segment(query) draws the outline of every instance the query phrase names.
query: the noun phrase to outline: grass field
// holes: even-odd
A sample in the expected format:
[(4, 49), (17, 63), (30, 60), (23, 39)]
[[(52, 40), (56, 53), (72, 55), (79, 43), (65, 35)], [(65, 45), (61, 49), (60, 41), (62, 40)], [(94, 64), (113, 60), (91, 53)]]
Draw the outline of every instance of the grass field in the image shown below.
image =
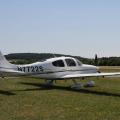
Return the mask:
[[(40, 79), (32, 78), (7, 78), (1, 79), (0, 77), (0, 120), (120, 120), (120, 78), (113, 77), (115, 78), (94, 78), (96, 85), (95, 87), (88, 88), (84, 88), (81, 90), (76, 90), (78, 91), (72, 90), (69, 86), (74, 83), (71, 82), (73, 81), (57, 81), (57, 82), (54, 87), (49, 88), (45, 88), (43, 85), (44, 81)], [(107, 68), (101, 67), (105, 71), (110, 71), (112, 70)], [(118, 68), (117, 71), (120, 71)], [(85, 81), (82, 82), (86, 82), (86, 79)]]

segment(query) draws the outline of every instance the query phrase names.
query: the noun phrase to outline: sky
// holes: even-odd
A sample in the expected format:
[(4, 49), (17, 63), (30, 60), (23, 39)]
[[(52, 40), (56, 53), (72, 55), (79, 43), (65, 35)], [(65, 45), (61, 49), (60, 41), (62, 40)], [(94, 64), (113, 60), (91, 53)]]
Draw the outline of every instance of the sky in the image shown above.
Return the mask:
[(74, 55), (91, 58), (96, 54), (100, 57), (107, 56), (120, 56), (120, 0), (0, 0), (0, 49), (3, 54), (16, 53), (24, 53), (28, 52), (35, 53), (57, 53)]

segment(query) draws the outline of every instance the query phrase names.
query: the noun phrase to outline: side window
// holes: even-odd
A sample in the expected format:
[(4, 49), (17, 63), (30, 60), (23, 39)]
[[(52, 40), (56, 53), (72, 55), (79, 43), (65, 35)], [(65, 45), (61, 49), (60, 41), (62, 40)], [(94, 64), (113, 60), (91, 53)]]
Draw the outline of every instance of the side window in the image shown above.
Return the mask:
[(72, 59), (65, 59), (65, 60), (67, 64), (67, 66), (76, 66), (76, 64), (74, 60)]
[(53, 66), (58, 67), (64, 67), (65, 66), (63, 61), (62, 60), (59, 60), (52, 62)]

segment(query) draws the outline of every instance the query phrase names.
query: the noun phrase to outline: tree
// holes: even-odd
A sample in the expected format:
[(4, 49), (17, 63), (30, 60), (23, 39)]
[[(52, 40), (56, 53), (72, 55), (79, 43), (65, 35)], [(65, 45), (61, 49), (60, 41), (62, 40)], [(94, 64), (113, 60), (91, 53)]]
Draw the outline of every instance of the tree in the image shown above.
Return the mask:
[(97, 54), (95, 54), (95, 58), (94, 63), (97, 67), (98, 64), (98, 59)]

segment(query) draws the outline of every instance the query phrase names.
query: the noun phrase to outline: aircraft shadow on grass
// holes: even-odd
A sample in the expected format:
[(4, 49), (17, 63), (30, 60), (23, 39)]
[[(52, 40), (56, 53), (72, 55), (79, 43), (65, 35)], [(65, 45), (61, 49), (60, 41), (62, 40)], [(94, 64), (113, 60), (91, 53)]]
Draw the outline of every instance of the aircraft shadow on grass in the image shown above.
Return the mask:
[(9, 91), (0, 90), (0, 94), (3, 95), (9, 96), (13, 95), (17, 95), (16, 94)]
[(29, 89), (19, 90), (17, 91), (29, 91), (44, 90), (51, 90), (55, 89), (58, 90), (62, 90), (74, 92), (78, 92), (86, 94), (93, 94), (101, 96), (107, 96), (120, 97), (120, 94), (116, 93), (105, 92), (99, 91), (89, 90), (91, 89), (87, 90), (89, 89), (82, 89), (78, 90), (72, 89), (72, 88), (68, 86), (69, 87), (63, 86), (58, 86), (56, 85), (48, 86), (44, 84), (38, 83), (32, 83), (24, 82), (20, 82), (20, 84), (31, 86), (35, 86), (36, 88)]

